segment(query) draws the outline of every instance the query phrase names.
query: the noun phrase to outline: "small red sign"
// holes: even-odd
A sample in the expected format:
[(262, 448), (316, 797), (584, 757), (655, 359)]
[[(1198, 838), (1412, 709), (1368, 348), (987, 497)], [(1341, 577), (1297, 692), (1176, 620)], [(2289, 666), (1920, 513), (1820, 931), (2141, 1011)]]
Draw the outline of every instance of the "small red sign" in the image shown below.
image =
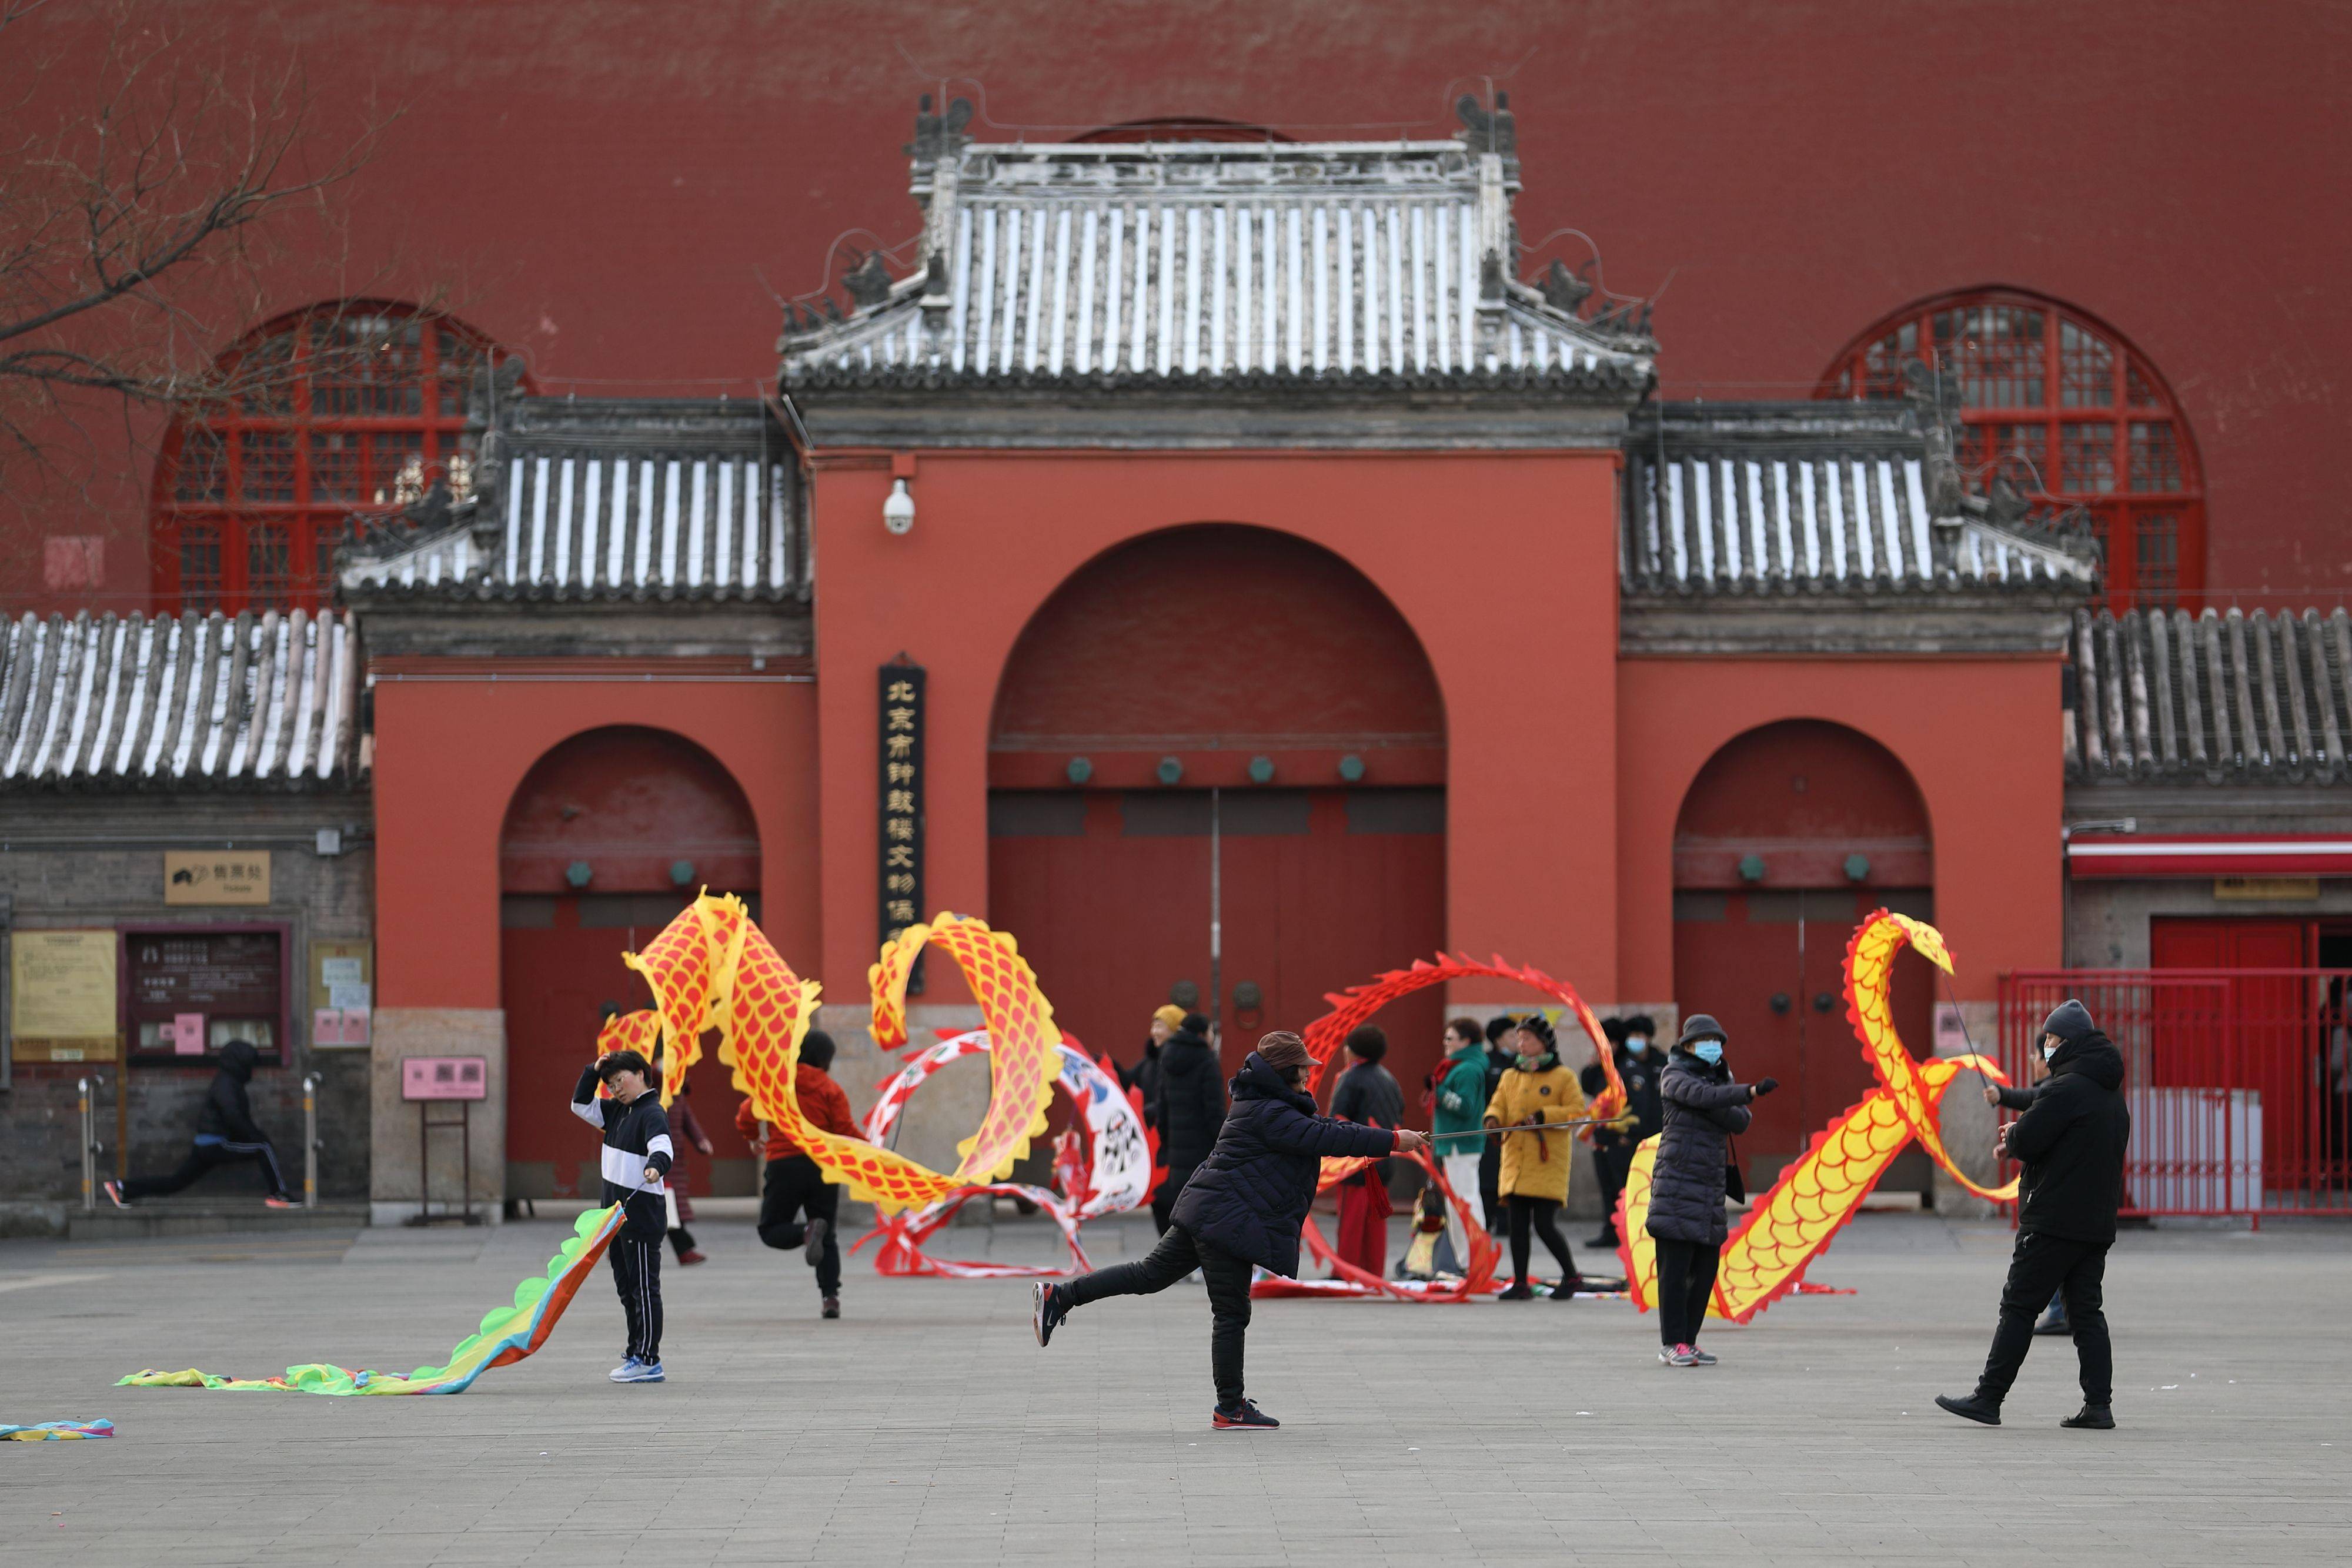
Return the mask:
[(487, 1059), (482, 1057), (421, 1057), (405, 1059), (402, 1064), (402, 1090), (404, 1101), (463, 1100), (484, 1100), (487, 1096)]

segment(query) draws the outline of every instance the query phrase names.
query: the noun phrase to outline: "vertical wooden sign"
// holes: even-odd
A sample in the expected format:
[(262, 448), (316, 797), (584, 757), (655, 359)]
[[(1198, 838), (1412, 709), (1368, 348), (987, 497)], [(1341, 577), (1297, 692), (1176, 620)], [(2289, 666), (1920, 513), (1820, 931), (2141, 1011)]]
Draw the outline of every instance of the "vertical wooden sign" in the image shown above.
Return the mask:
[[(907, 661), (903, 653), (897, 661), (880, 665), (878, 687), (879, 880), (879, 933), (883, 945), (894, 940), (900, 931), (923, 918), (924, 815), (923, 801), (925, 669)], [(919, 958), (909, 977), (908, 992), (919, 995), (923, 988)]]

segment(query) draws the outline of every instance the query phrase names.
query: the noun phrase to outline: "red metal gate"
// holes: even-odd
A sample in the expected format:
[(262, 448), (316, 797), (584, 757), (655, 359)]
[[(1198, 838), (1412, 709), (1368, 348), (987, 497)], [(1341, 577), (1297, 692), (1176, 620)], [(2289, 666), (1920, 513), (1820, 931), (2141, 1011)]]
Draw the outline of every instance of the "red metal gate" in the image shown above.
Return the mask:
[(2006, 1070), (2021, 1082), (2047, 1012), (2070, 997), (2080, 999), (2125, 1054), (2133, 1132), (2126, 1166), (2126, 1213), (2137, 1215), (2352, 1215), (2352, 1023), (2346, 998), (2352, 970), (2294, 968), (2028, 971), (2004, 976), (2000, 982), (2000, 1057)]

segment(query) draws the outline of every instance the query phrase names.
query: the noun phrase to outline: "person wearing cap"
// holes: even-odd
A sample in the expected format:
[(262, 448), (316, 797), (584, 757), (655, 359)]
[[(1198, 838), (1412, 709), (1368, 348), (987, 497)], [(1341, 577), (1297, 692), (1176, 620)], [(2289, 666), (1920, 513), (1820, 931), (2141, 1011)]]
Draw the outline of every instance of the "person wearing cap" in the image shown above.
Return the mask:
[[(1603, 1020), (1603, 1030), (1614, 1047), (1620, 1079), (1625, 1087), (1630, 1126), (1622, 1121), (1591, 1130), (1596, 1170), (1602, 1186), (1603, 1214), (1601, 1230), (1588, 1244), (1614, 1249), (1621, 1245), (1616, 1221), (1620, 1201), (1638, 1145), (1662, 1130), (1663, 1119), (1659, 1055), (1650, 1048), (1656, 1024), (1647, 1014)], [(1580, 1079), (1589, 1098), (1598, 1094), (1607, 1080), (1598, 1061), (1585, 1067)]]
[(1716, 1019), (1701, 1012), (1687, 1019), (1661, 1074), (1662, 1126), (1654, 1163), (1645, 1228), (1654, 1241), (1657, 1265), (1655, 1296), (1660, 1320), (1661, 1364), (1679, 1367), (1714, 1365), (1718, 1358), (1696, 1347), (1727, 1232), (1725, 1207), (1730, 1137), (1749, 1126), (1752, 1101), (1777, 1089), (1777, 1080), (1767, 1077), (1751, 1085), (1735, 1082), (1724, 1059), (1727, 1035)]
[(2102, 1306), (2105, 1256), (2115, 1239), (2131, 1118), (2121, 1090), (2124, 1059), (2080, 1002), (2070, 998), (2046, 1019), (2038, 1046), (2049, 1073), (2040, 1087), (1997, 1095), (2004, 1105), (2023, 1107), (2023, 1114), (2002, 1129), (1996, 1141), (1997, 1153), (2022, 1163), (2017, 1241), (2000, 1300), (1999, 1325), (1975, 1391), (1964, 1397), (1937, 1396), (1937, 1404), (1951, 1413), (1987, 1425), (2000, 1425), (2000, 1407), (2031, 1346), (2035, 1314), (2055, 1290), (2063, 1295), (2078, 1359), (2084, 1406), (2059, 1425), (2070, 1428), (2112, 1429), (2112, 1346)]
[(1244, 1362), (1253, 1265), (1288, 1278), (1297, 1274), (1300, 1228), (1316, 1192), (1322, 1157), (1376, 1157), (1428, 1147), (1420, 1132), (1385, 1130), (1318, 1114), (1307, 1085), (1318, 1064), (1297, 1033), (1278, 1030), (1264, 1035), (1231, 1082), (1233, 1104), (1212, 1150), (1182, 1189), (1158, 1245), (1147, 1257), (1056, 1283), (1038, 1281), (1033, 1293), (1033, 1330), (1042, 1348), (1073, 1310), (1109, 1296), (1155, 1294), (1199, 1269), (1205, 1280), (1213, 1314), (1212, 1365), (1217, 1400), (1210, 1423), (1213, 1430), (1273, 1429), (1280, 1425), (1244, 1396)]
[[(1541, 1239), (1559, 1265), (1561, 1277), (1550, 1294), (1554, 1300), (1571, 1300), (1581, 1280), (1556, 1219), (1568, 1196), (1574, 1141), (1571, 1132), (1512, 1131), (1495, 1140), (1504, 1145), (1498, 1185), (1507, 1213), (1514, 1281), (1497, 1298), (1510, 1301), (1534, 1298), (1530, 1278), (1531, 1232)], [(1520, 1020), (1513, 1038), (1518, 1053), (1486, 1107), (1484, 1121), (1487, 1128), (1530, 1126), (1582, 1120), (1587, 1105), (1576, 1074), (1559, 1062), (1552, 1024), (1538, 1012)]]
[(1165, 1232), (1172, 1207), (1193, 1170), (1208, 1156), (1226, 1115), (1226, 1098), (1216, 1050), (1209, 1041), (1209, 1019), (1197, 1013), (1187, 1013), (1160, 1050), (1156, 1103), (1151, 1119), (1160, 1137), (1160, 1157), (1166, 1175), (1150, 1203), (1156, 1230)]

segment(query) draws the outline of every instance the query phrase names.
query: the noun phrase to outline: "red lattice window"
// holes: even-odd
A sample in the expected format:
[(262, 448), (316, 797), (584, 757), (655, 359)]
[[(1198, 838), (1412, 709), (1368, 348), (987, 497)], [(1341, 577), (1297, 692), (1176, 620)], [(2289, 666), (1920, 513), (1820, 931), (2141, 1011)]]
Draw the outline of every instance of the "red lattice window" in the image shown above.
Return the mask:
[(221, 358), (217, 401), (182, 412), (166, 435), (154, 488), (156, 579), (163, 609), (220, 610), (315, 608), (331, 601), (333, 541), (353, 513), (396, 510), (444, 478), (457, 497), (471, 492), (473, 448), (466, 431), (468, 396), (478, 367), (505, 353), (462, 322), (383, 301), (344, 301), (316, 307), (266, 324)]
[(1923, 360), (1957, 385), (1963, 413), (1958, 456), (1977, 486), (2000, 471), (2021, 492), (2046, 501), (2085, 506), (2105, 552), (2108, 601), (2114, 607), (2195, 605), (2204, 585), (2205, 515), (2200, 470), (2188, 425), (2162, 376), (2113, 329), (2057, 301), (2015, 290), (1981, 290), (1916, 303), (1870, 329), (1840, 352), (1816, 394), (1827, 398), (1898, 398), (1905, 393), (1904, 362)]

